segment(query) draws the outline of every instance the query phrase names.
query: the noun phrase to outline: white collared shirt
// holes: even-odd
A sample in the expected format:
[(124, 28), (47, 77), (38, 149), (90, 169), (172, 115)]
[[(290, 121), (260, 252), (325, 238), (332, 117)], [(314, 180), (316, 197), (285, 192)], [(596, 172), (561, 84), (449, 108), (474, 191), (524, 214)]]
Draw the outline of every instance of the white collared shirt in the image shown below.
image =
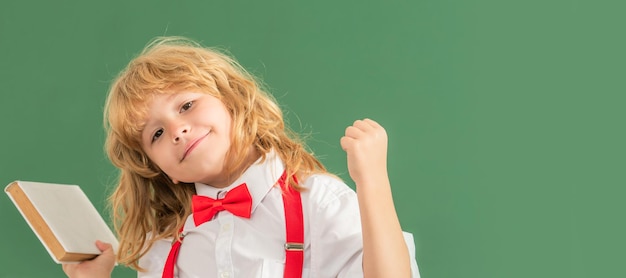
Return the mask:
[[(226, 278), (283, 277), (285, 254), (285, 223), (284, 210), (280, 187), (275, 185), (284, 170), (283, 162), (271, 151), (263, 163), (254, 163), (237, 181), (225, 188), (216, 188), (196, 182), (196, 193), (216, 199), (223, 198), (226, 192), (242, 183), (246, 183), (253, 199), (251, 219), (236, 217), (228, 211), (220, 211), (212, 221), (206, 222), (196, 228), (192, 215), (187, 219), (184, 228), (184, 237), (176, 264), (175, 272), (178, 277), (213, 277)], [(306, 190), (301, 192), (304, 220), (305, 251), (303, 277), (363, 277), (362, 262), (362, 239), (360, 217), (356, 193), (343, 182), (329, 175), (318, 174), (309, 177), (300, 183)], [(155, 243), (151, 249), (140, 259), (139, 265), (149, 271), (138, 273), (138, 277), (161, 277), (164, 264), (171, 247), (171, 241), (162, 240)], [(404, 233), (411, 257), (413, 277), (419, 277), (415, 256), (415, 250), (412, 234)]]

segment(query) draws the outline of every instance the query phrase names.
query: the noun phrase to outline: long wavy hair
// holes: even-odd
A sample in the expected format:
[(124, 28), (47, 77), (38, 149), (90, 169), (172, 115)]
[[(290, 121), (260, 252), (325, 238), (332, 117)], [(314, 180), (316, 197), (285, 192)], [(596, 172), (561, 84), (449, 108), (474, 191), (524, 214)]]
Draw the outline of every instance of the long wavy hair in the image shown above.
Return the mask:
[[(160, 37), (151, 42), (117, 77), (112, 84), (106, 102), (104, 120), (107, 134), (106, 150), (110, 160), (120, 171), (118, 184), (109, 198), (109, 203), (113, 211), (113, 223), (120, 242), (117, 258), (118, 262), (129, 267), (142, 271), (138, 264), (139, 258), (158, 240), (165, 238), (177, 238), (177, 232), (191, 212), (191, 196), (196, 193), (194, 185), (187, 183), (173, 184), (167, 175), (146, 155), (141, 146), (141, 132), (145, 125), (147, 106), (154, 94), (173, 94), (184, 91), (192, 90), (212, 95), (223, 102), (232, 117), (231, 147), (226, 156), (226, 171), (246, 167), (246, 155), (252, 145), (264, 160), (268, 152), (273, 149), (284, 162), (287, 173), (302, 179), (311, 174), (326, 172), (324, 166), (307, 149), (300, 137), (285, 125), (282, 112), (273, 97), (262, 89), (259, 82), (231, 57), (223, 52), (203, 46), (191, 40), (180, 37)], [(300, 190), (297, 184), (290, 180), (290, 186)]]

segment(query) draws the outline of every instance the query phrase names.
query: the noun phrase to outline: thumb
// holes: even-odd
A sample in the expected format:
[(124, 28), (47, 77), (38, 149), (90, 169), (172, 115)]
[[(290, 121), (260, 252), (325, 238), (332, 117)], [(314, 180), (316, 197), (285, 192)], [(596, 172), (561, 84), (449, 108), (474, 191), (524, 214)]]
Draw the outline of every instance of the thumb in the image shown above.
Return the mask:
[(96, 240), (96, 246), (100, 251), (104, 253), (105, 252), (112, 251), (112, 245), (108, 243), (100, 241), (101, 240)]
[(96, 241), (96, 246), (102, 253), (95, 258), (95, 260), (99, 260), (101, 262), (107, 262), (106, 265), (110, 264), (111, 267), (109, 271), (110, 272), (116, 263), (115, 254), (112, 245), (108, 243), (103, 242), (99, 240)]

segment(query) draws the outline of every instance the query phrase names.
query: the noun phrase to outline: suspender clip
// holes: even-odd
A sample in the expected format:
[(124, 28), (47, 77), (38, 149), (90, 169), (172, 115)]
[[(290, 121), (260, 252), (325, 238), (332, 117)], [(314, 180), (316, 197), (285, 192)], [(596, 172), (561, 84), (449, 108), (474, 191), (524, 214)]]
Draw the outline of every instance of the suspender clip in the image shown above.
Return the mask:
[(299, 243), (287, 242), (284, 246), (286, 251), (303, 251), (304, 249), (304, 245), (303, 243)]
[(184, 238), (186, 234), (187, 233), (183, 233), (181, 232), (179, 236), (179, 239), (174, 238), (171, 243), (171, 245), (173, 245), (177, 242), (181, 242), (182, 244), (182, 241)]

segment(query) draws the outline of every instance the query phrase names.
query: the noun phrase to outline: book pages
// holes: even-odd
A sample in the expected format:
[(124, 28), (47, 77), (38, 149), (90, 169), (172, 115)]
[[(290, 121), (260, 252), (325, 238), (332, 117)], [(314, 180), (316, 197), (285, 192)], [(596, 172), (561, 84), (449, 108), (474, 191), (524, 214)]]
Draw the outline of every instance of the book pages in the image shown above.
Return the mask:
[[(101, 253), (94, 244), (97, 239), (106, 242), (111, 243), (116, 252), (119, 244), (113, 233), (83, 191), (76, 185), (67, 185), (35, 182), (17, 181), (20, 187), (44, 220), (65, 251), (69, 253), (99, 254)], [(51, 255), (55, 262), (60, 263), (55, 257), (49, 247), (44, 244)], [(31, 222), (28, 223), (35, 232)], [(39, 239), (44, 242), (38, 233)], [(25, 213), (20, 210), (23, 215)]]

